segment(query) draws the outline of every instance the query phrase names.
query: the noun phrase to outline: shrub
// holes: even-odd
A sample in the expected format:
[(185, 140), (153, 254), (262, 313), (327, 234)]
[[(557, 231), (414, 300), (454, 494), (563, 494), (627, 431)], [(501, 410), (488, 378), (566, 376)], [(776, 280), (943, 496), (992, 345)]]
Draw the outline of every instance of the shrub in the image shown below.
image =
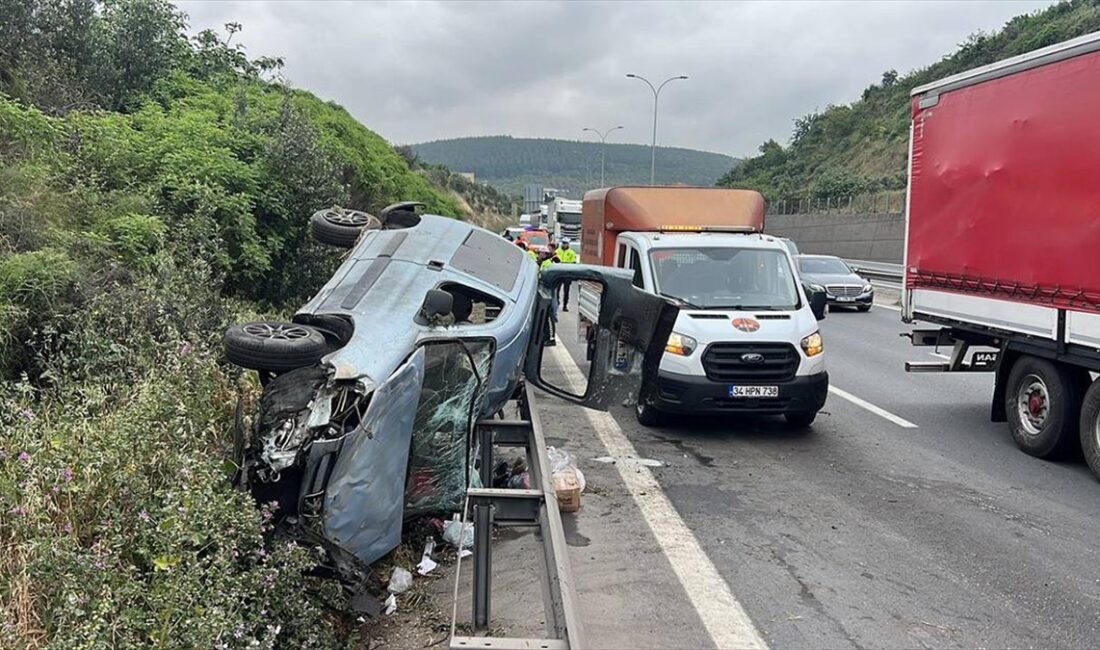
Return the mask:
[(74, 262), (61, 251), (45, 249), (38, 251), (12, 254), (0, 260), (0, 301), (21, 306), (32, 312), (44, 312), (50, 309), (53, 305), (72, 284), (77, 270)]
[(155, 217), (138, 214), (128, 214), (110, 218), (97, 225), (96, 232), (102, 235), (108, 240), (116, 255), (124, 262), (137, 267), (146, 267), (152, 262), (151, 258), (163, 245), (167, 229), (163, 221)]

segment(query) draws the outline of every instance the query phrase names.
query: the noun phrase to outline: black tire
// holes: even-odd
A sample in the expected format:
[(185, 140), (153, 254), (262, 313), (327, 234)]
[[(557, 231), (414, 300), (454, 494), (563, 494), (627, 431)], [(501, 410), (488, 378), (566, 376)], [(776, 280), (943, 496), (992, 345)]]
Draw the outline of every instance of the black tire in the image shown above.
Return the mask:
[(377, 218), (365, 212), (335, 208), (317, 211), (311, 218), (311, 232), (314, 239), (321, 243), (340, 247), (349, 248), (354, 246), (362, 232), (366, 229), (376, 229), (380, 227), (380, 223)]
[(1077, 429), (1081, 402), (1080, 382), (1076, 381), (1070, 371), (1049, 361), (1031, 356), (1022, 356), (1014, 364), (1008, 376), (1004, 400), (1008, 425), (1016, 445), (1024, 452), (1036, 457), (1053, 459), (1063, 457), (1071, 451), (1079, 438)]
[(783, 415), (787, 423), (794, 428), (806, 428), (810, 427), (816, 418), (817, 412), (798, 412), (794, 413), (787, 413)]
[(869, 312), (871, 309), (871, 305), (867, 304), (869, 305), (859, 305), (857, 308), (859, 312)]
[(1095, 477), (1100, 479), (1100, 379), (1096, 379), (1084, 394), (1079, 421), (1079, 438), (1084, 457), (1090, 469)]
[(224, 335), (224, 342), (227, 358), (235, 364), (245, 368), (261, 371), (282, 372), (317, 364), (327, 351), (326, 341), (322, 333), (311, 327), (299, 324), (273, 321), (259, 321), (231, 326)]
[(657, 427), (662, 425), (666, 418), (666, 414), (652, 405), (640, 400), (635, 406), (635, 413), (637, 421), (642, 425), (646, 427)]

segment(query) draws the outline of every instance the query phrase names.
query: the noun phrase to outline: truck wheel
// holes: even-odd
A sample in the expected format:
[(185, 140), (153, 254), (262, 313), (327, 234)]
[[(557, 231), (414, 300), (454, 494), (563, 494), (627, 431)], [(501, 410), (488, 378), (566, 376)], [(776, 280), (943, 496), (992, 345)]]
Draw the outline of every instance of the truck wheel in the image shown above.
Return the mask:
[(788, 413), (784, 414), (786, 422), (794, 428), (805, 428), (810, 427), (816, 418), (817, 412), (800, 412), (798, 413)]
[(1018, 358), (1010, 372), (1004, 398), (1008, 424), (1013, 438), (1019, 448), (1030, 455), (1041, 458), (1055, 458), (1063, 456), (1070, 451), (1076, 440), (1074, 425), (1078, 421), (1081, 399), (1079, 385), (1065, 368), (1056, 365), (1046, 360), (1028, 356)]
[(311, 231), (314, 239), (321, 243), (341, 247), (349, 248), (354, 246), (363, 230), (368, 229), (377, 229), (381, 225), (377, 218), (365, 212), (335, 208), (331, 208), (316, 212), (311, 219)]
[(260, 371), (283, 372), (316, 364), (323, 357), (327, 350), (326, 340), (321, 332), (311, 327), (294, 323), (270, 321), (258, 321), (230, 327), (223, 338), (227, 358), (233, 363), (242, 367)]
[(635, 413), (638, 423), (646, 427), (656, 427), (661, 425), (665, 419), (665, 414), (652, 405), (640, 401), (636, 404)]
[(1094, 476), (1100, 479), (1100, 379), (1096, 379), (1090, 386), (1084, 396), (1082, 404), (1079, 426), (1080, 430), (1080, 443), (1087, 463)]

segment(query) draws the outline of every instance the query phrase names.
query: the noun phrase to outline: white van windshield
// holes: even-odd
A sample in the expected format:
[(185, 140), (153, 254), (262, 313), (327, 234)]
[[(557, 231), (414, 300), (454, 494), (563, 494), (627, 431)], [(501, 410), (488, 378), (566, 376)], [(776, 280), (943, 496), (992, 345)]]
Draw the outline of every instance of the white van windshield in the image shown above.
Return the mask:
[(700, 309), (795, 310), (800, 307), (799, 293), (785, 252), (776, 250), (735, 248), (667, 248), (652, 250), (650, 254), (658, 292), (681, 300)]

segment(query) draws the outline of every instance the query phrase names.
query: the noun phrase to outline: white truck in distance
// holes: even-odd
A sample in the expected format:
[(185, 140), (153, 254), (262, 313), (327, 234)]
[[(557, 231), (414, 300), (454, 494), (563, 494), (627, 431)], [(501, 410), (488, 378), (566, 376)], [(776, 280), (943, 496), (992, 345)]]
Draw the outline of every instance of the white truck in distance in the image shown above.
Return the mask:
[(552, 234), (555, 241), (560, 242), (564, 239), (569, 239), (578, 250), (581, 237), (582, 201), (559, 198), (554, 198), (547, 204), (547, 219), (546, 228), (548, 232)]
[[(808, 291), (802, 286), (787, 248), (779, 239), (758, 233), (763, 224), (764, 198), (754, 191), (680, 187), (615, 187), (588, 192), (584, 200), (581, 262), (632, 270), (636, 287), (675, 301), (681, 309), (659, 367), (657, 386), (649, 395), (640, 395), (636, 408), (637, 421), (647, 426), (658, 425), (665, 414), (782, 414), (794, 426), (809, 426), (826, 401), (828, 385), (823, 343), (817, 327), (825, 312), (824, 290)], [(581, 283), (578, 300), (581, 327), (590, 347), (599, 304), (599, 285)]]

